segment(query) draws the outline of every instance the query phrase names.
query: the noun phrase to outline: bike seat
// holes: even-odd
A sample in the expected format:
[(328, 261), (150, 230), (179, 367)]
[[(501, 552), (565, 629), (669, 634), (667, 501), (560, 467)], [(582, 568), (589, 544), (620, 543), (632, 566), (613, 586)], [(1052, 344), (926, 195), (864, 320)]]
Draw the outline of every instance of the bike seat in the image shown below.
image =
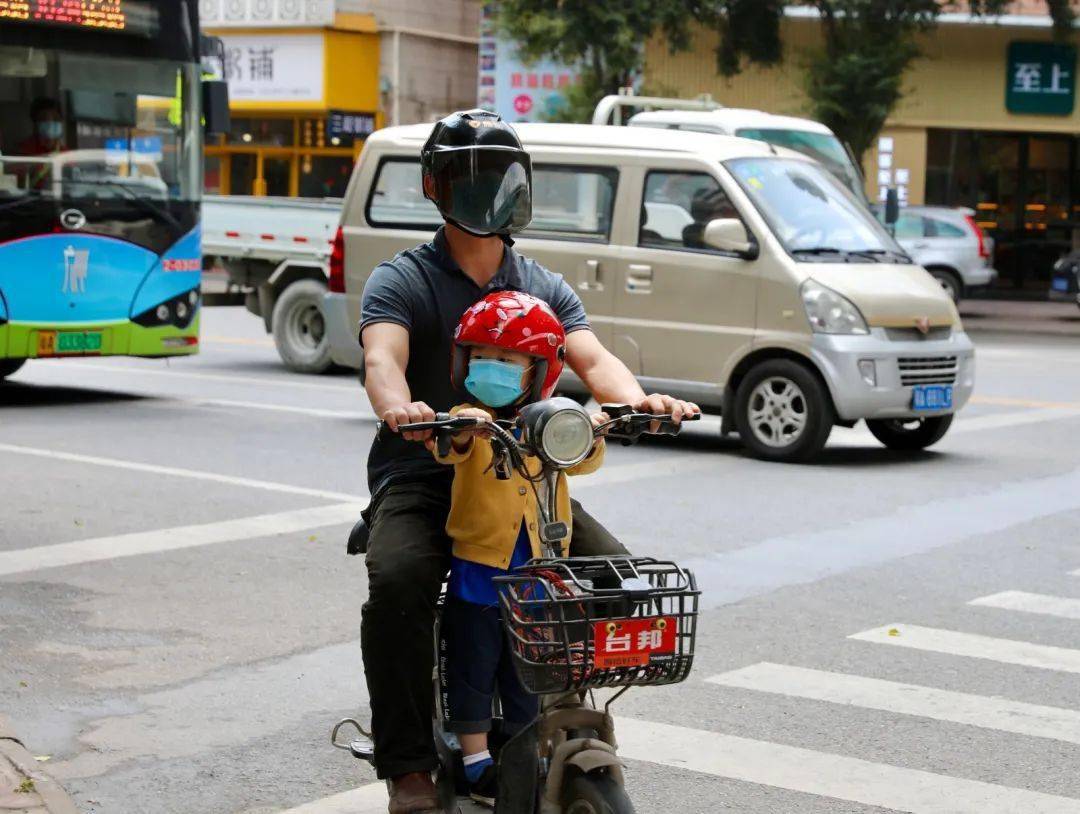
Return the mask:
[(349, 533), (347, 540), (347, 554), (352, 555), (367, 554), (370, 531), (365, 519), (361, 517), (352, 528)]

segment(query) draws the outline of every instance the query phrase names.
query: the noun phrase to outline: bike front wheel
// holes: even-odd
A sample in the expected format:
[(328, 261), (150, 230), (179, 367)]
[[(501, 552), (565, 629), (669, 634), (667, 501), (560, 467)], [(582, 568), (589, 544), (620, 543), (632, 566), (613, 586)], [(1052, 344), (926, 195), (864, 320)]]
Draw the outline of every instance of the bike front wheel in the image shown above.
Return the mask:
[(634, 808), (624, 789), (607, 773), (597, 773), (583, 774), (579, 772), (574, 772), (567, 777), (564, 784), (563, 801), (563, 814), (634, 814)]

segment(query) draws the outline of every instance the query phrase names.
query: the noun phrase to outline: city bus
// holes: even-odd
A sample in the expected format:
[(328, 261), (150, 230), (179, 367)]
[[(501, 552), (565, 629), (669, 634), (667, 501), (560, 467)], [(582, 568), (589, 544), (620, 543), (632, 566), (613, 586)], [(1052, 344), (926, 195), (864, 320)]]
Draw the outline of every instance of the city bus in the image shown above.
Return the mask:
[(204, 83), (196, 1), (187, 0), (0, 0), (0, 380), (34, 359), (110, 355), (162, 357), (197, 353), (199, 342), (201, 251), (199, 229), (203, 132), (227, 127), (227, 101), (222, 82)]

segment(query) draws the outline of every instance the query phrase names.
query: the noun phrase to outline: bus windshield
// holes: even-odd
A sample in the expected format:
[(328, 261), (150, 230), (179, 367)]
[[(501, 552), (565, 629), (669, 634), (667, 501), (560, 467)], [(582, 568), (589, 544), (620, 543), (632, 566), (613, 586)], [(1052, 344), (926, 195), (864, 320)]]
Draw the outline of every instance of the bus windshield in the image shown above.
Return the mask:
[(192, 209), (200, 194), (200, 138), (197, 100), (198, 64), (109, 56), (8, 46), (0, 48), (0, 240), (18, 238), (17, 230), (37, 234), (36, 221), (54, 219), (65, 210), (77, 209), (98, 234), (111, 234), (154, 249), (151, 232), (158, 231), (167, 245), (191, 227)]
[(769, 128), (741, 128), (736, 131), (737, 136), (756, 140), (791, 149), (809, 156), (820, 162), (859, 198), (866, 201), (861, 176), (842, 144), (833, 134), (800, 130)]

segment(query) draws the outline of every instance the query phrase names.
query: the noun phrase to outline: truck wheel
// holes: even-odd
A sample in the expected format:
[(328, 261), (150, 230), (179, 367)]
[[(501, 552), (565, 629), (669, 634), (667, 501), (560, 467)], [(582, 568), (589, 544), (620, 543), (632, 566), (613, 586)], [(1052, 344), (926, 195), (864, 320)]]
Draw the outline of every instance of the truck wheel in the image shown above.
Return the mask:
[(567, 769), (570, 773), (564, 783), (562, 802), (564, 814), (634, 814), (634, 808), (625, 791), (609, 774), (594, 773), (582, 774), (578, 771)]
[(26, 359), (0, 359), (0, 382), (16, 372), (26, 363)]
[(877, 440), (890, 449), (901, 451), (918, 451), (929, 447), (937, 442), (946, 434), (953, 420), (953, 414), (916, 419), (888, 419), (866, 420), (867, 427)]
[(824, 447), (834, 423), (834, 411), (828, 394), (820, 380), (803, 365), (789, 359), (773, 359), (758, 364), (747, 373), (739, 385), (735, 398), (735, 421), (742, 441), (756, 457), (777, 462), (798, 462), (810, 459)]
[(306, 373), (323, 373), (331, 367), (330, 348), (322, 308), (322, 300), (327, 288), (317, 280), (303, 279), (288, 285), (277, 299), (272, 312), (272, 330), (276, 347), (286, 367), (295, 372)]

